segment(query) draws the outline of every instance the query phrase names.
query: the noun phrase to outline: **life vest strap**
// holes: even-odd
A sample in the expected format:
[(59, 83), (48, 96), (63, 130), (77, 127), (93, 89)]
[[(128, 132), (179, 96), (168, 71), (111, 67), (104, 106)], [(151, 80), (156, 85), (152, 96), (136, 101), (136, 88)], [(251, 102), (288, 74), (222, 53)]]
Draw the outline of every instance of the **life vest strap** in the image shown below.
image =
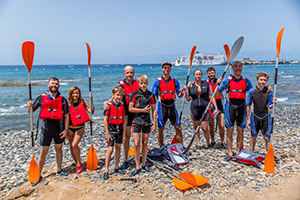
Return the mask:
[(48, 111), (51, 111), (56, 112), (56, 109), (52, 109), (48, 108)]
[(228, 92), (235, 92), (246, 93), (246, 91), (244, 90), (231, 90)]

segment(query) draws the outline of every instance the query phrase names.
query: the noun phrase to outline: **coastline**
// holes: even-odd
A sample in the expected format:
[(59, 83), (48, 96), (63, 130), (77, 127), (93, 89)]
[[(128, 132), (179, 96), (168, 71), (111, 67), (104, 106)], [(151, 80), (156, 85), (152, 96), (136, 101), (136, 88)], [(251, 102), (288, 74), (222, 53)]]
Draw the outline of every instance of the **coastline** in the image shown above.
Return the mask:
[[(56, 194), (58, 199), (68, 198), (77, 199), (126, 199), (130, 198), (143, 199), (155, 199), (159, 198), (166, 199), (192, 199), (196, 198), (211, 199), (267, 199), (275, 195), (276, 199), (300, 199), (299, 191), (300, 187), (299, 179), (300, 175), (300, 131), (299, 127), (300, 105), (284, 106), (277, 109), (275, 119), (275, 129), (272, 139), (276, 165), (275, 175), (267, 175), (263, 169), (263, 165), (259, 168), (243, 165), (232, 161), (227, 163), (224, 159), (227, 151), (223, 149), (205, 149), (197, 150), (192, 146), (189, 157), (190, 163), (182, 167), (187, 171), (210, 178), (209, 183), (202, 188), (190, 190), (183, 193), (177, 190), (173, 185), (171, 180), (153, 166), (151, 173), (138, 175), (136, 183), (126, 181), (122, 182), (116, 179), (129, 176), (112, 175), (108, 181), (103, 181), (102, 176), (104, 169), (104, 159), (106, 148), (102, 123), (97, 123), (93, 126), (94, 132), (94, 146), (97, 153), (100, 165), (96, 171), (84, 171), (78, 176), (70, 165), (72, 164), (67, 140), (63, 149), (64, 155), (63, 168), (71, 174), (67, 177), (59, 177), (55, 176), (56, 169), (54, 148), (52, 143), (43, 172), (43, 181), (36, 187), (32, 187), (27, 180), (28, 169), (31, 156), (31, 148), (30, 135), (28, 131), (13, 131), (1, 133), (2, 139), (0, 146), (1, 157), (0, 162), (0, 197), (4, 199), (51, 199), (51, 195)], [(185, 146), (189, 141), (192, 133), (192, 122), (189, 116), (184, 116), (182, 126)], [(89, 128), (87, 126), (84, 139), (80, 142), (82, 160), (85, 168), (86, 155), (90, 144)], [(260, 134), (257, 139), (256, 152), (266, 153), (263, 139)], [(166, 143), (171, 141), (174, 131), (168, 122), (165, 132)], [(158, 147), (156, 134), (151, 134), (149, 141), (149, 148)], [(249, 127), (245, 131), (244, 145), (245, 149), (249, 149)], [(37, 160), (39, 144), (35, 149), (35, 156)], [(216, 142), (220, 143), (218, 133), (215, 134)], [(130, 167), (134, 166), (133, 158), (130, 158)], [(201, 145), (205, 144), (201, 133)], [(235, 148), (235, 133), (234, 135), (234, 150)], [(128, 175), (130, 170), (126, 170)]]

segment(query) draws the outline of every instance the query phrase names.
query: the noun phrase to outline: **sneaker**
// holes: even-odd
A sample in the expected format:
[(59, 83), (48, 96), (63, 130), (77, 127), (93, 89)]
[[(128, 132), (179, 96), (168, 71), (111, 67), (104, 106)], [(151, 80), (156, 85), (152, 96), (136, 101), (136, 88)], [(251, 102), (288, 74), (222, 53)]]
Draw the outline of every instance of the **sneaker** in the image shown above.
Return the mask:
[(42, 181), (43, 177), (41, 176), (40, 175), (38, 182), (36, 183), (32, 183), (32, 187), (36, 186), (37, 185)]
[(141, 169), (143, 172), (148, 173), (146, 172), (151, 172), (152, 170), (150, 167), (146, 166), (142, 166)]
[(62, 170), (61, 170), (57, 172), (56, 175), (62, 176), (66, 176), (70, 175), (66, 172)]
[(223, 143), (221, 143), (221, 149), (226, 149), (225, 144)]
[(232, 157), (228, 155), (227, 155), (224, 160), (227, 162), (231, 161), (232, 159)]
[(106, 172), (103, 174), (103, 178), (104, 180), (108, 180), (109, 176), (109, 174), (110, 173)]
[(131, 177), (138, 175), (141, 171), (141, 169), (137, 169), (135, 168), (130, 174)]
[(214, 140), (212, 143), (211, 141), (210, 147), (213, 148), (215, 146), (216, 142)]
[(129, 166), (128, 161), (124, 161), (120, 168), (121, 169), (128, 169)]
[(82, 163), (80, 163), (80, 166), (76, 165), (76, 171), (78, 174), (82, 172)]
[(200, 145), (196, 145), (196, 149), (199, 150), (201, 149)]
[(120, 175), (124, 175), (125, 173), (125, 172), (119, 169), (114, 169), (114, 173), (116, 173)]

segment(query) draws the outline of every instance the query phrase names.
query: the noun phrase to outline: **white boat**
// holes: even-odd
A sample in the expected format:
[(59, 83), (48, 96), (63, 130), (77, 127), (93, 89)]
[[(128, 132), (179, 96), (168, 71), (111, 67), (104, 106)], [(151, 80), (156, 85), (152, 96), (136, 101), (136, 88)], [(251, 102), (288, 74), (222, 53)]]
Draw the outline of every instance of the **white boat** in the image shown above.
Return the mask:
[[(226, 64), (226, 61), (225, 56), (218, 53), (217, 55), (203, 55), (203, 54), (199, 52), (195, 52), (192, 63), (192, 65), (219, 65)], [(190, 55), (186, 55), (178, 58), (176, 58), (175, 65), (175, 66), (188, 65), (190, 64)]]

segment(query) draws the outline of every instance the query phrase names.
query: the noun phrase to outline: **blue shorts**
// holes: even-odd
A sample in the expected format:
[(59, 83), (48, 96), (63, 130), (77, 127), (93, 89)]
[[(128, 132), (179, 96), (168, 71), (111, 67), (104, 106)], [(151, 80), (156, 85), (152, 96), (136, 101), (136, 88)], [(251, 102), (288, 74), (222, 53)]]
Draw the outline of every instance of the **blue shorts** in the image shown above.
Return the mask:
[(176, 111), (175, 102), (173, 105), (169, 106), (165, 106), (160, 103), (162, 102), (158, 102), (157, 104), (158, 122), (158, 126), (159, 128), (163, 128), (165, 125), (168, 119), (169, 119), (172, 125), (175, 126), (179, 126), (180, 124), (180, 122), (177, 110)]
[(227, 100), (225, 106), (225, 124), (227, 128), (233, 127), (236, 122), (236, 125), (242, 128), (245, 128), (246, 126), (246, 108), (245, 104), (239, 105), (241, 106), (236, 106), (232, 104)]

